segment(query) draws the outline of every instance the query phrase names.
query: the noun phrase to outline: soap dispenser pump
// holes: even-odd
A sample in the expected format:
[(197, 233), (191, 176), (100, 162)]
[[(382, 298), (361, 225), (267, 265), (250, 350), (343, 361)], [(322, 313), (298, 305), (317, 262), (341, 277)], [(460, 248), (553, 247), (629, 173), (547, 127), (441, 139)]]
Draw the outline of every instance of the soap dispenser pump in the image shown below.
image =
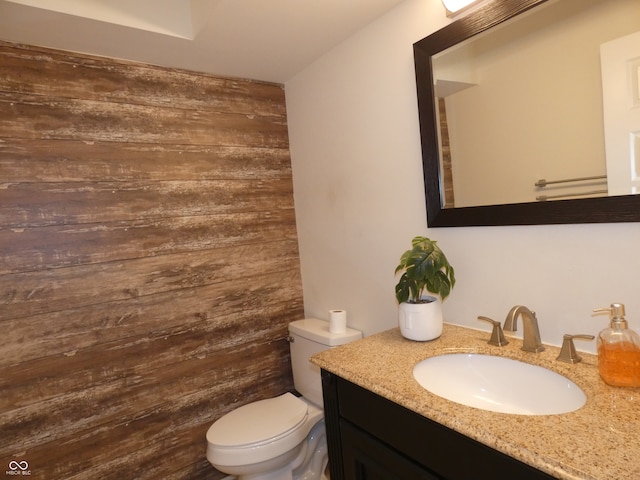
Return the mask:
[(595, 309), (594, 312), (608, 312), (610, 316), (610, 326), (600, 332), (597, 339), (598, 361), (599, 374), (606, 383), (613, 386), (634, 387), (640, 387), (640, 336), (634, 331), (629, 329), (625, 316), (624, 304), (614, 303), (608, 308)]

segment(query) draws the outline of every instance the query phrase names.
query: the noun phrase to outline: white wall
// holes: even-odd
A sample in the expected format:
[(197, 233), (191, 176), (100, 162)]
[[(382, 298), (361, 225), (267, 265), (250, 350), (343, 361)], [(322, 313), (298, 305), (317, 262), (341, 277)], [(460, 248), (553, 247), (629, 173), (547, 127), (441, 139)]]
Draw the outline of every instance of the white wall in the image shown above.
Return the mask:
[[(482, 314), (502, 321), (511, 305), (524, 304), (537, 311), (544, 343), (560, 344), (564, 333), (596, 333), (608, 323), (606, 317), (592, 317), (591, 310), (615, 302), (626, 303), (630, 325), (640, 332), (640, 224), (449, 228), (428, 229), (426, 223), (412, 49), (412, 44), (448, 23), (440, 0), (407, 0), (285, 83), (306, 316), (328, 318), (328, 309), (341, 308), (348, 310), (348, 324), (368, 335), (397, 326), (394, 269), (402, 252), (408, 248), (413, 235), (426, 235), (437, 240), (456, 269), (458, 284), (444, 304), (445, 321), (487, 330), (475, 317)], [(595, 343), (577, 342), (578, 349), (594, 351)]]

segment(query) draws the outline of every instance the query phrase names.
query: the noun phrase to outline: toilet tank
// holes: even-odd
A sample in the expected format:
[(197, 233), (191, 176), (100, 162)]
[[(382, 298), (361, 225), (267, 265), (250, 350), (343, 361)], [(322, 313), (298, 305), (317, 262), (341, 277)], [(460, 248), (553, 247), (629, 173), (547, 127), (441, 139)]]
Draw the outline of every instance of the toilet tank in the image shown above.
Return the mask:
[(322, 390), (320, 368), (309, 361), (310, 357), (319, 352), (362, 338), (362, 332), (349, 328), (343, 333), (330, 333), (329, 328), (329, 321), (312, 318), (291, 322), (289, 326), (291, 359), (295, 389), (306, 399), (318, 406), (323, 408)]

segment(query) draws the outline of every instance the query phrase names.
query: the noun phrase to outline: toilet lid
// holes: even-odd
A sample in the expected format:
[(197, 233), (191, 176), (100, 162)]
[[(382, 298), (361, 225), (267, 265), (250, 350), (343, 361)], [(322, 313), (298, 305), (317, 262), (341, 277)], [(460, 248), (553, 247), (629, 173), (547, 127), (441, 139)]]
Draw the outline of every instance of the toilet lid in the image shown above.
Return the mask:
[(278, 397), (262, 400), (245, 405), (225, 415), (214, 423), (207, 433), (207, 440), (210, 444), (229, 447), (236, 447), (263, 442), (283, 434), (299, 425), (306, 419), (308, 405), (290, 393), (287, 393)]

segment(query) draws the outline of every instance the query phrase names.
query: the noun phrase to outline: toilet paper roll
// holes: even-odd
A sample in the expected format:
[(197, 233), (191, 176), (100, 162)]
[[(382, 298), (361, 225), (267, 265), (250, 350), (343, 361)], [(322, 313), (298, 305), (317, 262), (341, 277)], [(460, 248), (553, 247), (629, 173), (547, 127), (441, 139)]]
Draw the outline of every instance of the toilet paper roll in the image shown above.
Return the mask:
[(344, 333), (346, 330), (347, 321), (346, 314), (346, 310), (329, 310), (329, 331), (332, 333)]

